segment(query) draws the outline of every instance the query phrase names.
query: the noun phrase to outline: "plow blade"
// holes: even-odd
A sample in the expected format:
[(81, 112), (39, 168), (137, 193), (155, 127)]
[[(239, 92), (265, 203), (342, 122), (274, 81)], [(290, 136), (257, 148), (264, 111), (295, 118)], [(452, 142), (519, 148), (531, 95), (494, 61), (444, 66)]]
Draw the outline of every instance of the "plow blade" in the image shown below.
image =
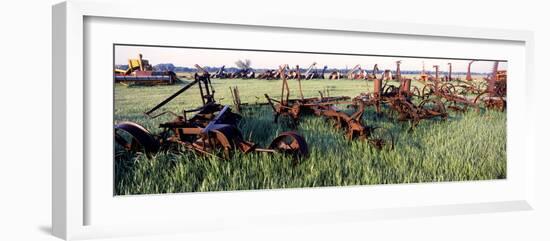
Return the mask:
[(273, 140), (269, 147), (269, 148), (277, 151), (277, 152), (290, 154), (296, 157), (300, 158), (307, 157), (309, 153), (308, 146), (306, 140), (302, 136), (297, 133), (293, 131), (288, 131), (282, 133)]
[[(138, 124), (131, 122), (121, 122), (115, 126), (115, 141), (126, 149), (130, 151), (137, 151), (142, 149), (149, 158), (154, 154), (158, 152), (160, 148), (160, 143), (156, 140), (152, 134), (143, 127)], [(131, 139), (130, 141), (126, 140), (129, 139), (123, 137), (129, 135)], [(124, 132), (128, 135), (125, 135), (120, 132)]]

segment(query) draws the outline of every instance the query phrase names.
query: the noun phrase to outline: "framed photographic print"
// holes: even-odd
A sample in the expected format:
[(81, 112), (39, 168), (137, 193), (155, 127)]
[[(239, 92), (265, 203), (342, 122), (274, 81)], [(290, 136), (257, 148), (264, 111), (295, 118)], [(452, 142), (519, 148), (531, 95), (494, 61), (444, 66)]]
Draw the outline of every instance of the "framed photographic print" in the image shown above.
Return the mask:
[[(115, 75), (114, 80), (114, 191), (116, 195), (248, 190), (405, 183), (466, 181), (506, 179), (506, 106), (507, 60), (498, 60), (380, 56), (358, 54), (256, 50), (114, 44)], [(354, 63), (372, 63), (371, 70)], [(288, 60), (296, 61), (296, 65), (286, 64)], [(144, 55), (157, 59), (144, 59)]]
[(264, 15), (260, 18), (192, 13), (181, 16), (175, 9), (184, 3), (173, 2), (153, 13), (143, 6), (130, 6), (132, 11), (117, 10), (119, 2), (69, 1), (53, 7), (54, 76), (53, 219), (54, 234), (65, 239), (75, 239), (127, 235), (217, 230), (241, 226), (290, 225), (399, 217), (412, 217), (531, 209), (534, 167), (533, 134), (527, 124), (532, 57), (532, 32), (394, 23), (362, 23), (341, 19), (312, 19)]

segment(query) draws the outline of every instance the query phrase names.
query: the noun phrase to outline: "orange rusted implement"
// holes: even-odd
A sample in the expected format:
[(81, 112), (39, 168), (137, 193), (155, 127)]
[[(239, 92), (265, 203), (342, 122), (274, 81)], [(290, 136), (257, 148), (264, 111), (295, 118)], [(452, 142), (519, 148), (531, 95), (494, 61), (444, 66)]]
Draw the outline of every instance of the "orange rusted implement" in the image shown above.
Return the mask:
[(386, 105), (390, 111), (389, 115), (396, 117), (397, 120), (402, 121), (411, 121), (411, 128), (413, 128), (423, 119), (429, 119), (439, 117), (446, 120), (447, 114), (445, 107), (439, 99), (425, 99), (421, 101), (419, 105), (414, 104), (412, 100), (414, 97), (421, 98), (421, 94), (419, 90), (416, 86), (411, 86), (411, 79), (404, 78), (398, 73), (396, 78), (401, 82), (399, 86), (388, 85), (386, 82), (383, 86), (382, 83), (382, 79), (374, 79), (374, 91), (371, 93), (364, 93), (354, 98), (355, 101), (359, 101), (363, 103), (367, 106), (375, 106), (377, 114), (382, 114), (382, 105)]
[[(160, 134), (154, 135), (137, 123), (129, 122), (118, 123), (115, 127), (115, 142), (127, 150), (134, 152), (141, 152), (150, 157), (160, 151), (179, 151), (190, 150), (201, 154), (229, 158), (233, 151), (240, 151), (244, 153), (257, 152), (282, 153), (292, 155), (296, 161), (308, 155), (308, 147), (304, 138), (294, 131), (283, 132), (272, 141), (268, 148), (261, 148), (251, 141), (245, 140), (237, 126), (238, 121), (242, 118), (239, 114), (233, 113), (229, 107), (216, 103), (214, 96), (214, 91), (210, 82), (210, 74), (197, 65), (195, 66), (202, 74), (196, 73), (194, 81), (186, 85), (181, 89), (144, 114), (154, 119), (167, 113), (176, 117), (172, 120), (158, 125), (162, 130)], [(167, 111), (155, 115), (151, 115), (157, 110), (194, 85), (198, 85), (203, 105), (198, 108), (190, 110), (184, 110), (182, 115)], [(233, 89), (233, 94), (238, 97), (238, 89)], [(240, 98), (236, 98), (236, 106), (240, 105)], [(196, 113), (190, 118), (186, 117), (190, 113)]]
[[(504, 111), (506, 107), (506, 71), (498, 71), (498, 61), (495, 61), (492, 74), (487, 78), (485, 78), (486, 83), (486, 87), (474, 85), (472, 82), (462, 82), (460, 81), (455, 84), (448, 82), (441, 84), (440, 85), (438, 80), (425, 85), (422, 91), (422, 97), (426, 98), (433, 96), (440, 98), (447, 106), (451, 110), (464, 112), (469, 108), (475, 108), (477, 112), (481, 109), (494, 109)], [(468, 98), (467, 95), (472, 95), (476, 98)]]
[[(281, 99), (272, 99), (269, 95), (265, 94), (266, 99), (273, 109), (274, 117), (274, 121), (277, 122), (281, 116), (287, 116), (291, 121), (291, 126), (296, 127), (300, 119), (303, 114), (314, 114), (318, 116), (322, 116), (333, 122), (335, 127), (345, 131), (345, 135), (348, 140), (356, 139), (365, 140), (378, 149), (385, 147), (393, 149), (394, 143), (393, 135), (387, 129), (365, 125), (362, 119), (365, 107), (365, 103), (361, 101), (350, 101), (350, 97), (344, 96), (332, 97), (328, 96), (328, 91), (326, 96), (319, 90), (320, 97), (304, 98), (300, 83), (299, 88), (300, 98), (296, 99), (289, 99), (290, 92), (285, 72), (287, 65), (282, 65), (279, 70), (282, 77)], [(355, 112), (350, 115), (336, 107), (340, 104), (347, 104), (355, 108)], [(300, 81), (299, 75), (296, 79)]]

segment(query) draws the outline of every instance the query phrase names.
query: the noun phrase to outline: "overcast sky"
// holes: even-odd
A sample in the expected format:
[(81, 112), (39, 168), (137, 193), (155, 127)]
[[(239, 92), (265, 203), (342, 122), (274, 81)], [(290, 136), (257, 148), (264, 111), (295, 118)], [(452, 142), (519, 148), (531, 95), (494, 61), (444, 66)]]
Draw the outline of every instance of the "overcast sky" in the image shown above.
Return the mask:
[[(427, 71), (433, 70), (433, 65), (440, 65), (440, 71), (448, 71), (448, 63), (452, 63), (453, 72), (466, 72), (469, 60), (454, 60), (442, 59), (366, 56), (337, 55), (331, 54), (288, 53), (255, 51), (199, 49), (164, 47), (136, 46), (123, 46), (117, 45), (115, 48), (115, 64), (120, 65), (127, 64), (129, 58), (137, 58), (139, 53), (143, 53), (143, 58), (149, 60), (150, 64), (154, 65), (162, 63), (171, 63), (176, 66), (187, 67), (193, 67), (195, 63), (204, 66), (219, 67), (223, 65), (227, 67), (236, 67), (235, 62), (240, 59), (250, 59), (253, 68), (264, 68), (275, 69), (282, 64), (288, 64), (293, 67), (298, 64), (302, 68), (308, 68), (313, 62), (317, 63), (317, 68), (322, 68), (325, 64), (330, 68), (351, 68), (358, 64), (364, 69), (371, 70), (374, 64), (378, 64), (380, 70), (388, 69), (395, 70), (396, 65), (394, 61), (401, 60), (401, 70), (422, 70), (423, 62)], [(483, 72), (488, 73), (492, 71), (493, 61), (478, 61), (472, 64), (471, 72)], [(506, 69), (507, 63), (502, 61), (499, 65), (499, 69)], [(471, 57), (475, 60), (475, 55)]]

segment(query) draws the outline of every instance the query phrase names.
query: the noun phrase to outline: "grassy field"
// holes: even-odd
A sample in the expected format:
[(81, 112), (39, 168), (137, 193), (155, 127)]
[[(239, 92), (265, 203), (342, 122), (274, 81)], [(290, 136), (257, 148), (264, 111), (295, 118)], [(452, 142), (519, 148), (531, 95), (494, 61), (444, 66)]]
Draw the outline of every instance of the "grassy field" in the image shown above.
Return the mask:
[[(373, 109), (367, 109), (364, 119), (364, 124), (389, 128), (397, 140), (394, 150), (376, 150), (363, 141), (347, 141), (343, 134), (321, 118), (312, 116), (303, 118), (297, 130), (306, 138), (310, 149), (310, 156), (298, 165), (292, 166), (290, 157), (260, 153), (246, 154), (236, 153), (229, 161), (187, 153), (180, 154), (160, 153), (150, 160), (143, 156), (134, 156), (118, 151), (115, 157), (115, 191), (116, 195), (209, 191), (310, 187), (350, 185), (410, 183), (445, 181), (483, 180), (506, 178), (506, 113), (493, 111), (452, 113), (447, 121), (433, 120), (422, 121), (413, 132), (408, 132), (409, 124), (375, 116)], [(143, 113), (179, 89), (180, 86), (132, 87), (116, 85), (114, 121), (135, 121), (154, 133), (159, 131), (158, 124), (171, 119), (167, 116), (156, 119), (146, 118)], [(213, 83), (219, 103), (231, 105), (229, 86), (239, 86), (242, 101), (250, 103), (265, 102), (264, 93), (279, 99), (281, 81), (229, 79), (220, 80), (216, 79)], [(264, 106), (245, 113), (239, 125), (243, 135), (261, 146), (267, 146), (276, 135), (290, 129), (286, 124), (274, 124), (270, 107)], [(354, 97), (360, 93), (372, 90), (372, 82), (352, 80), (308, 80), (302, 82), (305, 97), (319, 96), (318, 90), (329, 90), (331, 96), (345, 95)], [(182, 109), (200, 106), (200, 96), (196, 88), (192, 88), (163, 108), (180, 114)], [(291, 97), (298, 97), (297, 82), (290, 79)]]

